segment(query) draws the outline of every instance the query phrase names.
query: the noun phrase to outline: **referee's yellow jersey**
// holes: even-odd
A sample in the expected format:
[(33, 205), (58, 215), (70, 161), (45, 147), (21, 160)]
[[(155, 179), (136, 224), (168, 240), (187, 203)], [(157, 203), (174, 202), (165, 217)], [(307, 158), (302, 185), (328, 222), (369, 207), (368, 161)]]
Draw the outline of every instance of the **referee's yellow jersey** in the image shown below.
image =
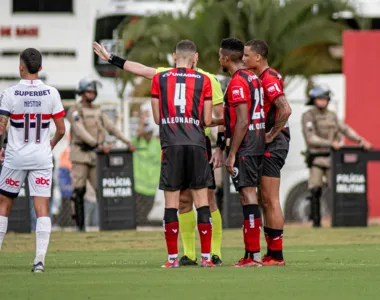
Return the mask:
[[(216, 77), (216, 76), (203, 70), (199, 68), (197, 68), (197, 72), (201, 73), (209, 77), (210, 80), (212, 85), (212, 98), (213, 106), (223, 103), (223, 94), (220, 83)], [(156, 69), (156, 73), (159, 73), (167, 71), (172, 69), (174, 68), (168, 68), (160, 67)], [(210, 128), (206, 128), (205, 131), (207, 137), (210, 133)]]

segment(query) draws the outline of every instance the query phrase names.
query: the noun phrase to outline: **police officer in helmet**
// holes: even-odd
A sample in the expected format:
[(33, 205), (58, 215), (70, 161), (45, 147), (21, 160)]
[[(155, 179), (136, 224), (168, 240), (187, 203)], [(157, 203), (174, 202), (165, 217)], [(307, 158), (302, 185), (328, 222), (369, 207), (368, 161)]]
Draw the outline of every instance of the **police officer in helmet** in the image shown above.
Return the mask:
[(71, 175), (74, 189), (72, 199), (75, 209), (74, 219), (79, 230), (84, 231), (84, 197), (86, 190), (87, 179), (96, 191), (96, 151), (99, 150), (107, 153), (111, 150), (111, 145), (105, 142), (106, 132), (114, 136), (125, 143), (128, 147), (128, 151), (134, 151), (135, 147), (122, 133), (108, 117), (101, 110), (100, 106), (93, 103), (97, 96), (97, 88), (102, 86), (99, 82), (86, 79), (83, 79), (79, 82), (77, 92), (82, 99), (76, 104), (69, 109), (67, 117), (71, 125), (70, 133), (71, 141), (70, 159), (72, 162), (72, 170)]
[(370, 143), (362, 137), (357, 134), (352, 128), (338, 119), (334, 111), (328, 109), (328, 105), (331, 98), (331, 93), (329, 89), (321, 86), (314, 86), (308, 93), (309, 97), (306, 105), (313, 106), (302, 115), (302, 128), (307, 148), (306, 154), (308, 167), (310, 168), (310, 172), (308, 186), (310, 193), (311, 208), (310, 217), (313, 222), (313, 227), (321, 227), (320, 200), (324, 183), (329, 184), (330, 166), (331, 166), (330, 155), (331, 148), (338, 150), (342, 145), (342, 140), (343, 136), (359, 144), (365, 149), (369, 149), (372, 147)]

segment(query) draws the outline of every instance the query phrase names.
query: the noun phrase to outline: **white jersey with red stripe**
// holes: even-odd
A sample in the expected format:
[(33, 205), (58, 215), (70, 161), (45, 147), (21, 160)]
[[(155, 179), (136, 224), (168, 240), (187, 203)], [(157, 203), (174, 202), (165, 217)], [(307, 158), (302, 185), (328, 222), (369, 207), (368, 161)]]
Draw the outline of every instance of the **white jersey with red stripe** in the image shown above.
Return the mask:
[(0, 115), (10, 116), (10, 124), (8, 134), (8, 143), (6, 152), (4, 165), (9, 169), (32, 170), (53, 168), (52, 153), (50, 142), (50, 122), (51, 118), (61, 118), (65, 115), (60, 96), (56, 88), (46, 85), (40, 80), (21, 80), (19, 83), (6, 89), (0, 97)]

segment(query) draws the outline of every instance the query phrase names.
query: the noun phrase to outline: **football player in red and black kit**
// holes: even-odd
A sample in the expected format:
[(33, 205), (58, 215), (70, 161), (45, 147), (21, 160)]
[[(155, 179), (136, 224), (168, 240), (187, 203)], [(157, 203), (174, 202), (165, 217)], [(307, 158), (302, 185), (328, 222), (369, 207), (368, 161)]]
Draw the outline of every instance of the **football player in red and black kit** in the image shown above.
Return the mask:
[(285, 163), (285, 160), (289, 149), (290, 133), (287, 121), (291, 113), (291, 109), (286, 98), (283, 90), (284, 84), (282, 77), (277, 71), (269, 67), (267, 59), (268, 55), (268, 46), (264, 41), (258, 40), (251, 40), (245, 44), (244, 55), (243, 59), (246, 67), (255, 72), (260, 79), (264, 92), (264, 108), (266, 120), (266, 136), (265, 138), (266, 144), (263, 167), (263, 171), (260, 183), (259, 196), (259, 200), (264, 216), (264, 232), (267, 243), (267, 252), (263, 259), (263, 266), (285, 265), (282, 250), (282, 239), (283, 235), (284, 221), (279, 198), (280, 176), (280, 172)]
[(233, 38), (229, 38), (222, 41), (219, 53), (219, 61), (224, 71), (228, 71), (232, 77), (226, 92), (224, 102), (224, 119), (226, 130), (225, 132), (227, 156), (226, 165), (227, 171), (231, 174), (233, 183), (236, 189), (239, 193), (244, 215), (243, 230), (245, 249), (245, 256), (232, 266), (235, 267), (261, 266), (260, 243), (261, 215), (256, 192), (256, 189), (259, 183), (262, 167), (265, 144), (265, 123), (263, 107), (263, 94), (259, 79), (253, 72), (246, 70), (242, 59), (244, 51), (244, 44), (239, 40)]
[(212, 120), (212, 91), (210, 79), (206, 76), (191, 69), (192, 65), (196, 62), (196, 46), (192, 41), (184, 40), (177, 44), (174, 58), (176, 62), (176, 68), (156, 74), (152, 80), (152, 108), (155, 121), (160, 127), (160, 136), (162, 151), (162, 162), (159, 188), (165, 191), (165, 212), (163, 221), (168, 254), (168, 259), (162, 268), (174, 268), (179, 267), (178, 256), (178, 239), (179, 227), (177, 214), (179, 203), (180, 191), (189, 188), (192, 194), (198, 215), (197, 221), (201, 244), (201, 267), (214, 267), (210, 257), (211, 240), (212, 234), (211, 216), (207, 194), (207, 187), (211, 185), (212, 178), (207, 155), (204, 127), (210, 125)]

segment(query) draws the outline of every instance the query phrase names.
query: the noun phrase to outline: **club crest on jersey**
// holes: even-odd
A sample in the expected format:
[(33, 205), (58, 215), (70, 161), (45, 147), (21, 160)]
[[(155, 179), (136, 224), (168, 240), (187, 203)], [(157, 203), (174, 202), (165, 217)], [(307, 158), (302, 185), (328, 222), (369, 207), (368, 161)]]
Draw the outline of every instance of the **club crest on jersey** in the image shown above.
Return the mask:
[(239, 100), (244, 99), (244, 91), (242, 87), (232, 87), (232, 99), (235, 100)]
[(279, 88), (277, 83), (271, 83), (267, 85), (266, 88), (269, 94), (270, 95), (272, 96), (278, 93), (281, 93), (281, 89)]

